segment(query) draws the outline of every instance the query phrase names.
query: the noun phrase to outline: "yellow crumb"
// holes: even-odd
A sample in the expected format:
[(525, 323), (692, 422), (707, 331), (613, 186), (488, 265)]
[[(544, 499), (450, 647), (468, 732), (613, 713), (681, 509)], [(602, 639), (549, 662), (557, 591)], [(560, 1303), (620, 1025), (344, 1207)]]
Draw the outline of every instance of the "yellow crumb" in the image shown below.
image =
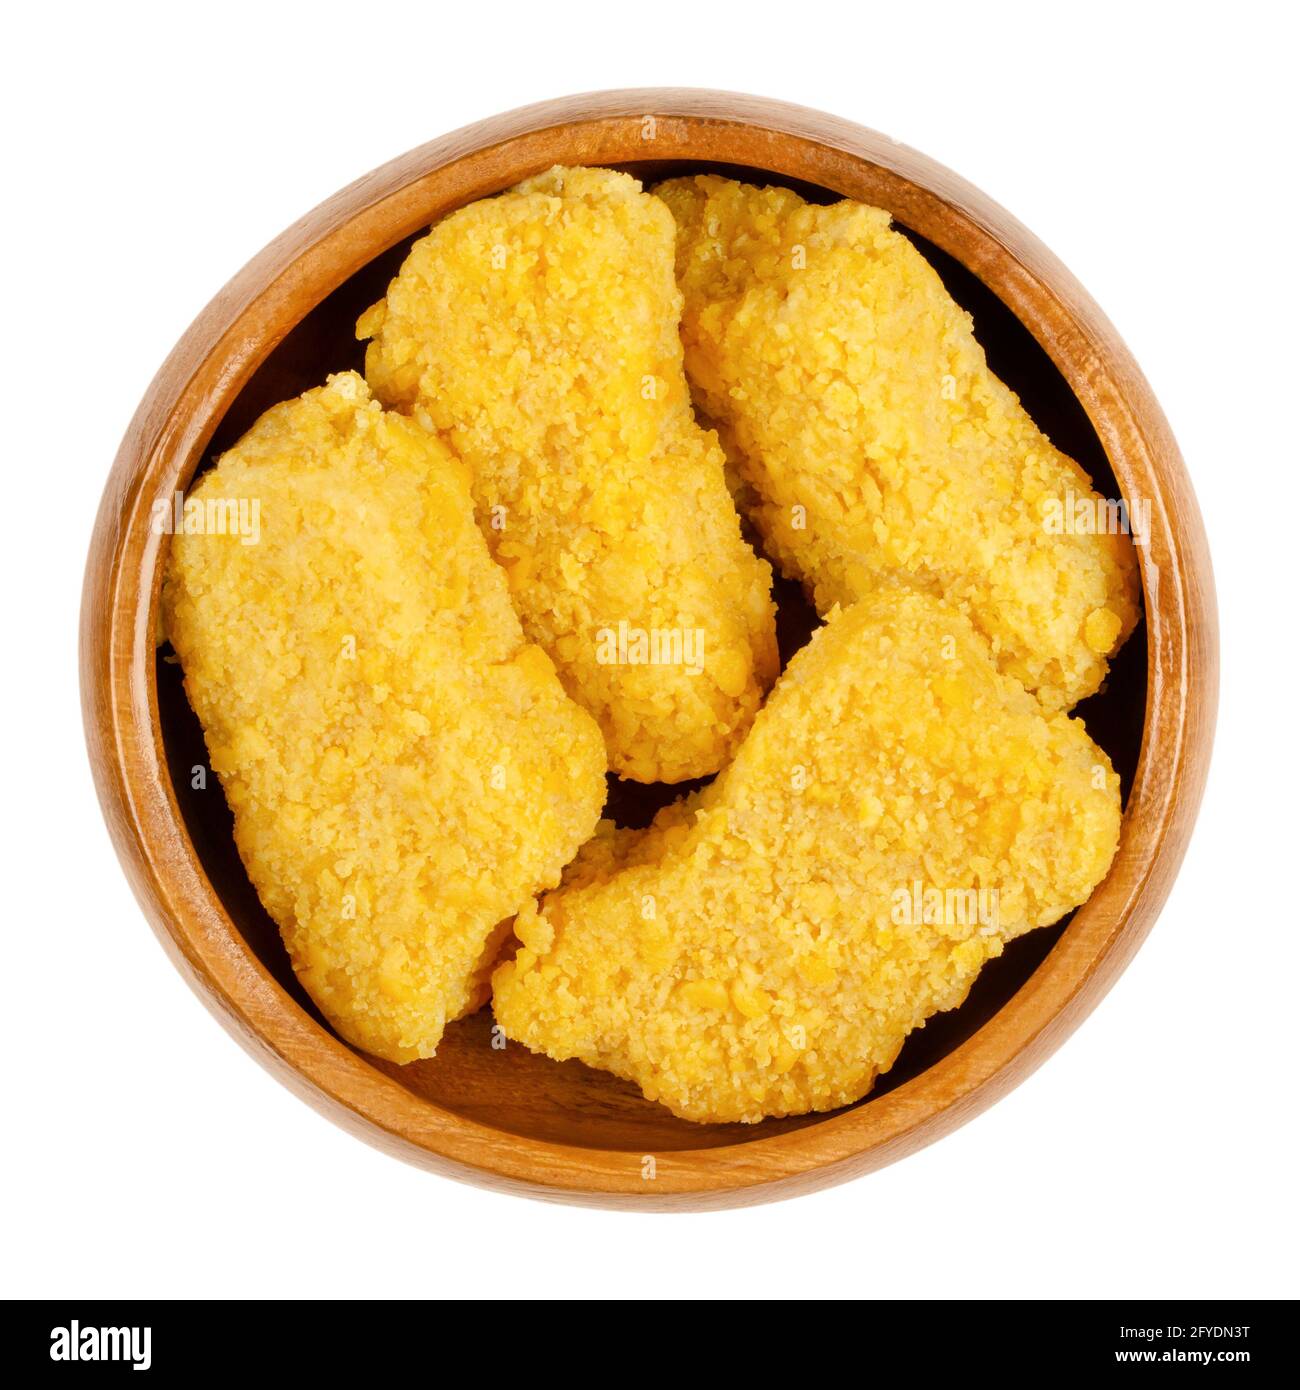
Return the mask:
[(446, 1023), (480, 1005), (510, 918), (537, 890), (557, 884), (562, 868), (595, 825), (604, 796), (604, 750), (594, 721), (566, 696), (543, 652), (525, 642), (504, 581), (476, 528), (465, 470), (429, 433), (373, 402), (361, 377), (345, 372), (299, 399), (272, 408), (203, 478), (193, 497), (257, 501), (261, 531), (254, 545), (227, 534), (179, 534), (173, 538), (163, 594), (165, 623), (235, 820), (235, 838), (250, 879), (281, 931), (297, 974), (321, 1010), (346, 1040), (399, 1063), (433, 1055)]
[(556, 168), (503, 195), (474, 203), (448, 216), (416, 243), (385, 298), (360, 318), (358, 335), (370, 338), (365, 370), (377, 397), (431, 427), (469, 466), (480, 524), (497, 560), (504, 566), (526, 633), (549, 651), (570, 694), (594, 714), (603, 731), (614, 771), (639, 781), (678, 781), (718, 771), (743, 736), (777, 670), (770, 569), (743, 541), (716, 437), (695, 424), (683, 371), (678, 325), (682, 299), (674, 280), (674, 226), (665, 208), (629, 176), (604, 170)]
[(1119, 637), (1123, 624), (1120, 614), (1105, 608), (1095, 610), (1089, 614), (1085, 624), (1085, 638), (1089, 646), (1094, 652), (1105, 654), (1111, 650)]
[(1057, 524), (1066, 508), (1098, 501), (1086, 474), (1045, 439), (1010, 390), (989, 371), (967, 314), (950, 298), (934, 270), (880, 209), (849, 201), (814, 207), (784, 188), (761, 189), (710, 175), (670, 181), (657, 189), (678, 223), (678, 277), (686, 298), (682, 325), (687, 370), (701, 408), (721, 432), (743, 501), (775, 562), (806, 585), (820, 612), (853, 602), (892, 577), (955, 603), (991, 639), (999, 665), (1053, 708), (1068, 707), (1100, 687), (1110, 655), (1133, 628), (1139, 611), (1133, 546), (1124, 534), (1076, 534)]
[(496, 969), (493, 1006), (506, 1035), (556, 1059), (578, 1058), (632, 1080), (679, 1116), (696, 1121), (745, 1121), (837, 1107), (860, 1098), (892, 1063), (906, 1035), (935, 1012), (960, 1005), (983, 963), (1020, 932), (1055, 921), (1086, 898), (1110, 867), (1120, 828), (1119, 780), (1078, 719), (1049, 711), (995, 665), (988, 642), (961, 614), (924, 594), (898, 588), (838, 611), (790, 663), (731, 765), (709, 788), (664, 811), (649, 832), (615, 831), (606, 822), (557, 890), (543, 898), (526, 940), (537, 948)]

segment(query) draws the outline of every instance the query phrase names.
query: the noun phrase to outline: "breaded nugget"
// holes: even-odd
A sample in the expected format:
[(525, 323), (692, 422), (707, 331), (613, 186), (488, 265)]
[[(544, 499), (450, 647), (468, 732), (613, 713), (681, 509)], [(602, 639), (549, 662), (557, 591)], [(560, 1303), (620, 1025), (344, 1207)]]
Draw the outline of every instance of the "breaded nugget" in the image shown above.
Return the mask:
[(770, 569), (743, 541), (716, 437), (695, 424), (683, 372), (672, 218), (632, 177), (602, 169), (555, 170), (447, 216), (416, 244), (387, 293), (358, 323), (358, 336), (370, 337), (365, 370), (377, 397), (433, 428), (469, 466), (480, 523), (497, 560), (505, 566), (526, 633), (550, 653), (570, 694), (596, 717), (605, 735), (611, 768), (628, 779), (675, 782), (717, 771), (737, 745), (777, 672)]
[(666, 182), (657, 189), (678, 222), (678, 277), (686, 298), (682, 325), (687, 371), (701, 408), (720, 427), (731, 464), (744, 480), (740, 495), (776, 564), (804, 583), (819, 611), (866, 596), (888, 578), (899, 578), (958, 605), (991, 640), (999, 664), (1053, 708), (1067, 708), (1099, 687), (1112, 655), (1138, 620), (1137, 576), (1131, 541), (1124, 534), (1063, 534), (1062, 510), (1098, 500), (1085, 473), (1046, 440), (1010, 390), (990, 372), (968, 315), (951, 299), (934, 270), (880, 209), (849, 201), (814, 207), (787, 190), (703, 176)]
[(165, 623), (235, 820), (235, 840), (251, 881), (280, 929), (300, 981), (342, 1037), (378, 1056), (401, 1062), (432, 1056), (447, 1023), (481, 1005), (506, 920), (537, 890), (551, 886), (596, 823), (604, 797), (604, 752), (597, 725), (564, 692), (544, 651), (526, 643), (500, 572), (475, 525), (465, 468), (420, 426), (373, 403), (361, 377), (349, 372), (266, 413), (199, 483), (190, 500), (255, 500), (261, 516), (255, 545), (223, 534), (176, 534), (164, 588)]
[(556, 1059), (575, 1058), (633, 1081), (680, 1117), (697, 1121), (745, 1121), (833, 1108), (859, 1099), (893, 1062), (907, 1035), (934, 1013), (960, 1005), (983, 963), (1024, 930), (1056, 921), (1085, 898), (1106, 873), (1117, 845), (1121, 816), (1118, 778), (1079, 720), (1045, 708), (994, 663), (988, 643), (959, 612), (919, 592), (896, 588), (837, 610), (786, 669), (731, 766), (688, 806), (671, 806), (647, 834), (607, 831), (580, 859), (569, 882), (515, 919), (519, 953), (493, 975), (494, 1012), (506, 1035)]

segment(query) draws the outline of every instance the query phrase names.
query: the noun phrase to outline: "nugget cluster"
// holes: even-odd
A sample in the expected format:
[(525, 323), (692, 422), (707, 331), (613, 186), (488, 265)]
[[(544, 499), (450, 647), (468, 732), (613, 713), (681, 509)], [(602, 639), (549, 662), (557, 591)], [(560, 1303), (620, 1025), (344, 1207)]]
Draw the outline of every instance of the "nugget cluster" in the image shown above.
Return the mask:
[(694, 422), (677, 333), (682, 299), (674, 277), (674, 222), (664, 205), (629, 176), (596, 169), (558, 169), (452, 214), (416, 243), (384, 299), (362, 317), (357, 332), (372, 338), (366, 354), (366, 376), (380, 400), (414, 414), (469, 463), (480, 521), (529, 635), (550, 653), (570, 693), (601, 723), (613, 771), (635, 780), (673, 782), (715, 773), (735, 751), (777, 670), (770, 567), (745, 544), (724, 477), (724, 458), (715, 436)]
[[(1101, 503), (1084, 472), (1049, 442), (986, 364), (969, 318), (883, 211), (848, 202), (826, 207), (712, 176), (670, 181), (651, 195), (625, 173), (560, 167), (447, 215), (415, 243), (384, 297), (359, 319), (366, 364), (271, 410), (196, 485), (164, 573), (163, 620), (233, 815), (237, 849), (306, 990), (345, 1041), (398, 1064), (433, 1058), (447, 1025), (492, 998), (495, 1040), (612, 1072), (688, 1122), (750, 1122), (858, 1102), (927, 1019), (962, 1002), (982, 967), (1012, 939), (1081, 905), (1109, 870), (1122, 826), (1119, 777), (1071, 707), (1095, 689), (1139, 615), (1134, 553), (1126, 535), (1046, 525), (1045, 504)], [(805, 587), (823, 623), (779, 675), (771, 567)], [(600, 818), (608, 775), (676, 788), (650, 827), (632, 831)], [(258, 534), (230, 534), (204, 520), (253, 513)]]
[(544, 651), (524, 639), (506, 584), (475, 525), (465, 468), (421, 427), (373, 403), (361, 377), (348, 373), (266, 414), (204, 477), (194, 497), (258, 500), (261, 532), (255, 545), (221, 533), (175, 536), (164, 594), (164, 621), (233, 815), (240, 855), (308, 993), (345, 1039), (398, 1063), (433, 1055), (446, 1024), (485, 1002), (488, 974), (512, 915), (539, 889), (552, 885), (596, 823), (604, 796), (604, 752), (595, 722), (566, 696)]
[(998, 665), (1053, 708), (1067, 708), (1099, 688), (1110, 656), (1132, 629), (1137, 619), (1137, 579), (1131, 542), (1125, 534), (1067, 533), (1051, 524), (1061, 509), (1098, 501), (1086, 474), (1046, 440), (1010, 390), (989, 370), (968, 316), (948, 295), (934, 270), (880, 209), (849, 201), (815, 207), (788, 191), (705, 176), (668, 182), (656, 189), (678, 221), (678, 274), (686, 299), (682, 326), (687, 370), (704, 412), (722, 431), (749, 512), (776, 564), (803, 581), (820, 612), (861, 598), (896, 577), (960, 607), (989, 639)]

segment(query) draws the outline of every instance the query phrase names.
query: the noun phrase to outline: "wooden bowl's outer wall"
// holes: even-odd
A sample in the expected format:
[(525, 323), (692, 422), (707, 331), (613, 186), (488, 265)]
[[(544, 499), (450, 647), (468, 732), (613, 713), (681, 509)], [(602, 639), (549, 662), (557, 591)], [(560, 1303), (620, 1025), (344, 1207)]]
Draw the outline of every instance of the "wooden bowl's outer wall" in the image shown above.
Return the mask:
[[(85, 726), (93, 769), (112, 838), (150, 922), (186, 978), (237, 1039), (302, 1097), (350, 1130), (396, 1155), (452, 1176), (534, 1196), (643, 1209), (728, 1207), (792, 1195), (875, 1169), (952, 1131), (1032, 1073), (1094, 1007), (1149, 931), (1185, 851), (1206, 778), (1217, 699), (1217, 632), (1210, 560), (1199, 512), (1173, 436), (1147, 384), (1117, 333), (1069, 272), (1010, 215), (951, 172), (885, 136), (808, 109), (746, 96), (681, 88), (585, 94), (521, 109), (433, 141), (362, 178), (296, 223), (253, 260), (206, 308), (158, 372), (128, 429), (108, 482), (94, 531), (83, 596), (81, 658)], [(990, 1023), (938, 1063), (887, 1095), (799, 1130), (731, 1146), (644, 1155), (543, 1142), (496, 1130), (422, 1101), (342, 1044), (300, 1009), (246, 947), (197, 861), (166, 775), (155, 704), (154, 629), (162, 538), (149, 527), (150, 503), (186, 486), (224, 412), (258, 365), (296, 322), (360, 267), (445, 212), (557, 163), (611, 165), (662, 158), (757, 167), (880, 205), (957, 259), (993, 289), (1041, 343), (1087, 410), (1126, 498), (1151, 500), (1150, 544), (1140, 549), (1148, 630), (1148, 696), (1142, 750), (1116, 864), (1037, 971)]]

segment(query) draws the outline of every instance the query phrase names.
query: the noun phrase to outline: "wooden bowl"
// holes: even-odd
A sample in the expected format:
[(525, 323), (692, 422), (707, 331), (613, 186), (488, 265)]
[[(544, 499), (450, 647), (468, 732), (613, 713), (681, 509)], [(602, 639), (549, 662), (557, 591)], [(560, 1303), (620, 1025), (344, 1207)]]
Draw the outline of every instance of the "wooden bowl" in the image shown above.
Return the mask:
[[(1217, 649), (1212, 576), (1201, 519), (1173, 437), (1147, 384), (1111, 325), (1062, 265), (1011, 216), (952, 173), (884, 136), (806, 109), (743, 96), (688, 90), (643, 90), (578, 96), (517, 110), (431, 142), (357, 181), (280, 235), (216, 296), (161, 367), (129, 427), (106, 487), (88, 560), (81, 624), (82, 690), (90, 754), (106, 819), (133, 887), (176, 966), (232, 1034), (302, 1097), (371, 1143), (436, 1171), (533, 1196), (639, 1209), (736, 1205), (782, 1197), (871, 1171), (936, 1139), (986, 1107), (1040, 1065), (1097, 1003), (1149, 930), (1184, 853), (1206, 776), (1216, 704)], [(1146, 618), (1114, 664), (1108, 688), (1080, 710), (1121, 773), (1126, 800), (1122, 845), (1108, 878), (1066, 923), (1022, 937), (985, 970), (965, 1005), (918, 1030), (872, 1096), (839, 1112), (740, 1126), (692, 1125), (643, 1100), (633, 1087), (576, 1063), (556, 1064), (513, 1045), (494, 1051), (488, 1010), (451, 1028), (436, 1059), (399, 1069), (352, 1050), (329, 1031), (295, 981), (285, 953), (238, 860), (220, 787), (191, 788), (191, 768), (208, 760), (174, 666), (156, 659), (154, 637), (161, 539), (149, 527), (151, 501), (171, 496), (270, 405), (362, 360), (351, 331), (356, 314), (381, 294), (412, 239), (439, 216), (557, 163), (619, 166), (648, 179), (709, 169), (792, 186), (817, 200), (846, 195), (884, 207), (919, 244), (974, 320), (991, 362), (1058, 446), (1083, 463), (1104, 495), (1151, 500), (1150, 544), (1140, 549)], [(645, 819), (655, 797), (621, 790), (613, 804), (625, 820)], [(787, 634), (807, 621), (790, 586), (782, 586), (782, 624)]]

